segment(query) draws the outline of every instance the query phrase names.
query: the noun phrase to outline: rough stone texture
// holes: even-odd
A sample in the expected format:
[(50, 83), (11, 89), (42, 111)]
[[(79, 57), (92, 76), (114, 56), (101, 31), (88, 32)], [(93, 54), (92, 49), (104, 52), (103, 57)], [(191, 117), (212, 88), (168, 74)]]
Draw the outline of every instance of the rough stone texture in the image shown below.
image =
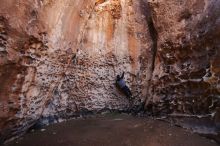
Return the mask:
[(219, 78), (220, 74), (219, 69), (220, 42), (219, 44), (220, 28), (220, 1), (214, 0), (148, 0), (151, 9), (154, 25), (158, 33), (157, 52), (155, 59), (155, 66), (152, 78), (151, 90), (149, 95), (152, 95), (147, 99), (148, 108), (152, 109), (155, 114), (168, 113), (172, 115), (180, 115), (185, 116), (190, 115), (210, 117), (210, 118), (215, 117), (217, 126), (219, 123), (219, 113), (217, 109), (220, 105), (220, 85)]
[(125, 77), (128, 85), (131, 89), (136, 99), (141, 98), (143, 102), (147, 94), (148, 83), (150, 76), (148, 71), (152, 63), (152, 50), (150, 49), (153, 43), (148, 30), (147, 23), (148, 13), (145, 11), (147, 3), (143, 1), (121, 0), (105, 0), (101, 1), (81, 0), (21, 0), (17, 1), (11, 0), (0, 0), (0, 48), (0, 136), (2, 141), (20, 134), (36, 123), (41, 117), (46, 123), (69, 118), (80, 112), (95, 111), (106, 109), (127, 110), (129, 103), (125, 96), (118, 91), (115, 86), (115, 76), (125, 70)]
[(81, 112), (99, 111), (106, 109), (126, 110), (129, 103), (125, 96), (118, 91), (114, 85), (116, 75), (126, 71), (125, 78), (135, 98), (146, 102), (146, 109), (155, 115), (163, 113), (174, 115), (185, 115), (213, 117), (215, 124), (219, 127), (219, 97), (220, 87), (219, 82), (220, 68), (219, 64), (220, 10), (220, 2), (216, 0), (150, 0), (100, 0), (93, 1), (87, 0), (0, 0), (0, 121), (0, 140), (2, 141), (20, 134), (36, 123), (40, 119), (46, 119), (45, 122), (56, 122), (53, 120), (67, 119)]

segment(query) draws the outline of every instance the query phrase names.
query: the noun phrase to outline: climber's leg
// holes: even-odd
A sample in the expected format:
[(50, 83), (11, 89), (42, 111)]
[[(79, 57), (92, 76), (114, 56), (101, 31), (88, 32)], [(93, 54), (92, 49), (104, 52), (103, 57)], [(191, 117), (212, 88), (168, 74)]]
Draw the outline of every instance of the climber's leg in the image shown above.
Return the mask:
[(126, 96), (129, 100), (132, 100), (132, 94), (130, 90), (127, 86), (126, 86), (122, 88), (123, 91)]

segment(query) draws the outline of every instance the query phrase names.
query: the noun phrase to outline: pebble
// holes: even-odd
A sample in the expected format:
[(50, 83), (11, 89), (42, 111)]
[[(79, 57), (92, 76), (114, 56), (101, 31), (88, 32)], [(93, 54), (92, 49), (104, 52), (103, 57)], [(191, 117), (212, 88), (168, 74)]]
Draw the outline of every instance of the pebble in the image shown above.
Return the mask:
[(39, 131), (43, 132), (47, 129), (42, 129)]

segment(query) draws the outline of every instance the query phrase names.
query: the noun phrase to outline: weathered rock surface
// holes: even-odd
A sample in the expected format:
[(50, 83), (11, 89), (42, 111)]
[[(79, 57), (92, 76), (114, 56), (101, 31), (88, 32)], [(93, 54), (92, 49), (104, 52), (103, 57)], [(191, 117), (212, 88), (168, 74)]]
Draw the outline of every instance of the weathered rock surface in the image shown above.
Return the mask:
[(148, 0), (151, 9), (154, 25), (158, 33), (157, 50), (154, 72), (153, 72), (151, 88), (148, 100), (148, 104), (154, 105), (150, 107), (154, 113), (167, 113), (178, 116), (188, 116), (186, 115), (200, 116), (212, 118), (215, 117), (216, 125), (220, 124), (218, 118), (219, 113), (217, 109), (220, 105), (219, 70), (219, 61), (220, 50), (219, 46), (220, 26), (220, 1), (212, 0), (190, 0), (186, 1), (160, 0)]
[(115, 86), (115, 76), (125, 71), (125, 77), (128, 85), (137, 99), (141, 98), (143, 102), (147, 92), (147, 88), (150, 75), (148, 71), (152, 63), (151, 47), (152, 43), (147, 24), (146, 2), (127, 0), (108, 0), (104, 1), (76, 0), (21, 0), (17, 1), (9, 0), (1, 0), (0, 13), (0, 25), (1, 41), (0, 56), (0, 119), (0, 136), (2, 141), (19, 134), (26, 130), (40, 119), (50, 119), (44, 122), (55, 122), (54, 119), (58, 120), (69, 118), (82, 111), (97, 111), (105, 109), (127, 110), (129, 103), (125, 96), (118, 91)]
[(163, 113), (176, 115), (178, 114), (214, 117), (214, 121), (219, 125), (219, 89), (219, 68), (220, 2), (216, 0), (137, 0), (99, 0), (95, 1), (87, 0), (21, 0), (17, 1), (9, 0), (0, 0), (0, 118), (0, 136), (2, 141), (15, 136), (25, 131), (40, 119), (51, 119), (45, 122), (69, 118), (80, 112), (98, 111), (106, 109), (126, 110), (129, 104), (125, 96), (118, 91), (114, 85), (116, 75), (126, 71), (125, 76), (127, 83), (136, 99), (146, 100), (146, 109), (157, 115)]

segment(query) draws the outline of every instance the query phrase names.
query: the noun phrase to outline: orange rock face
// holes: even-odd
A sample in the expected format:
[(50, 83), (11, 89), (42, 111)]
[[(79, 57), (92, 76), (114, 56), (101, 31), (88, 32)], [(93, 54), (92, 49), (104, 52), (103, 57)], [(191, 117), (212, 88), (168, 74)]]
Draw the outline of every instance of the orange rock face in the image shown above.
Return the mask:
[(130, 104), (127, 99), (115, 86), (115, 80), (117, 75), (125, 71), (125, 78), (135, 97), (144, 101), (147, 94), (147, 89), (150, 75), (147, 71), (151, 68), (152, 60), (151, 50), (152, 42), (147, 24), (146, 2), (141, 2), (129, 0), (107, 0), (103, 1), (79, 0), (71, 1), (73, 0), (21, 0), (17, 1), (9, 0), (1, 0), (0, 11), (0, 115), (0, 132), (1, 142), (21, 134), (38, 121), (42, 121), (46, 124), (53, 122), (57, 122), (63, 119), (67, 119), (81, 113), (88, 111), (98, 112), (106, 109), (121, 110), (126, 110)]
[(97, 1), (85, 0), (21, 0), (17, 1), (11, 0), (0, 0), (0, 123), (0, 141), (4, 141), (22, 133), (39, 121), (45, 124), (61, 121), (75, 116), (81, 113), (102, 111), (107, 109), (116, 110), (126, 110), (129, 105), (128, 99), (115, 88), (115, 77), (125, 71), (125, 78), (136, 100), (146, 101), (146, 110), (157, 115), (162, 113), (171, 114), (213, 115), (219, 104), (219, 75), (220, 71), (219, 62), (219, 48), (220, 2), (212, 0), (190, 0), (186, 1), (172, 0), (142, 0), (138, 1), (130, 0), (101, 0)]
[(220, 101), (219, 97), (220, 93), (219, 82), (219, 53), (220, 17), (220, 3), (216, 1), (210, 1), (206, 0), (198, 1), (171, 1), (173, 0), (163, 1), (152, 0), (148, 1), (152, 11), (152, 15), (155, 26), (158, 33), (158, 45), (156, 57), (155, 68), (153, 73), (151, 91), (149, 99), (148, 98), (149, 103), (154, 103), (155, 107), (152, 109), (156, 113), (161, 113), (161, 111), (165, 113), (180, 114), (207, 115), (211, 118), (215, 112), (216, 108), (220, 106)]

